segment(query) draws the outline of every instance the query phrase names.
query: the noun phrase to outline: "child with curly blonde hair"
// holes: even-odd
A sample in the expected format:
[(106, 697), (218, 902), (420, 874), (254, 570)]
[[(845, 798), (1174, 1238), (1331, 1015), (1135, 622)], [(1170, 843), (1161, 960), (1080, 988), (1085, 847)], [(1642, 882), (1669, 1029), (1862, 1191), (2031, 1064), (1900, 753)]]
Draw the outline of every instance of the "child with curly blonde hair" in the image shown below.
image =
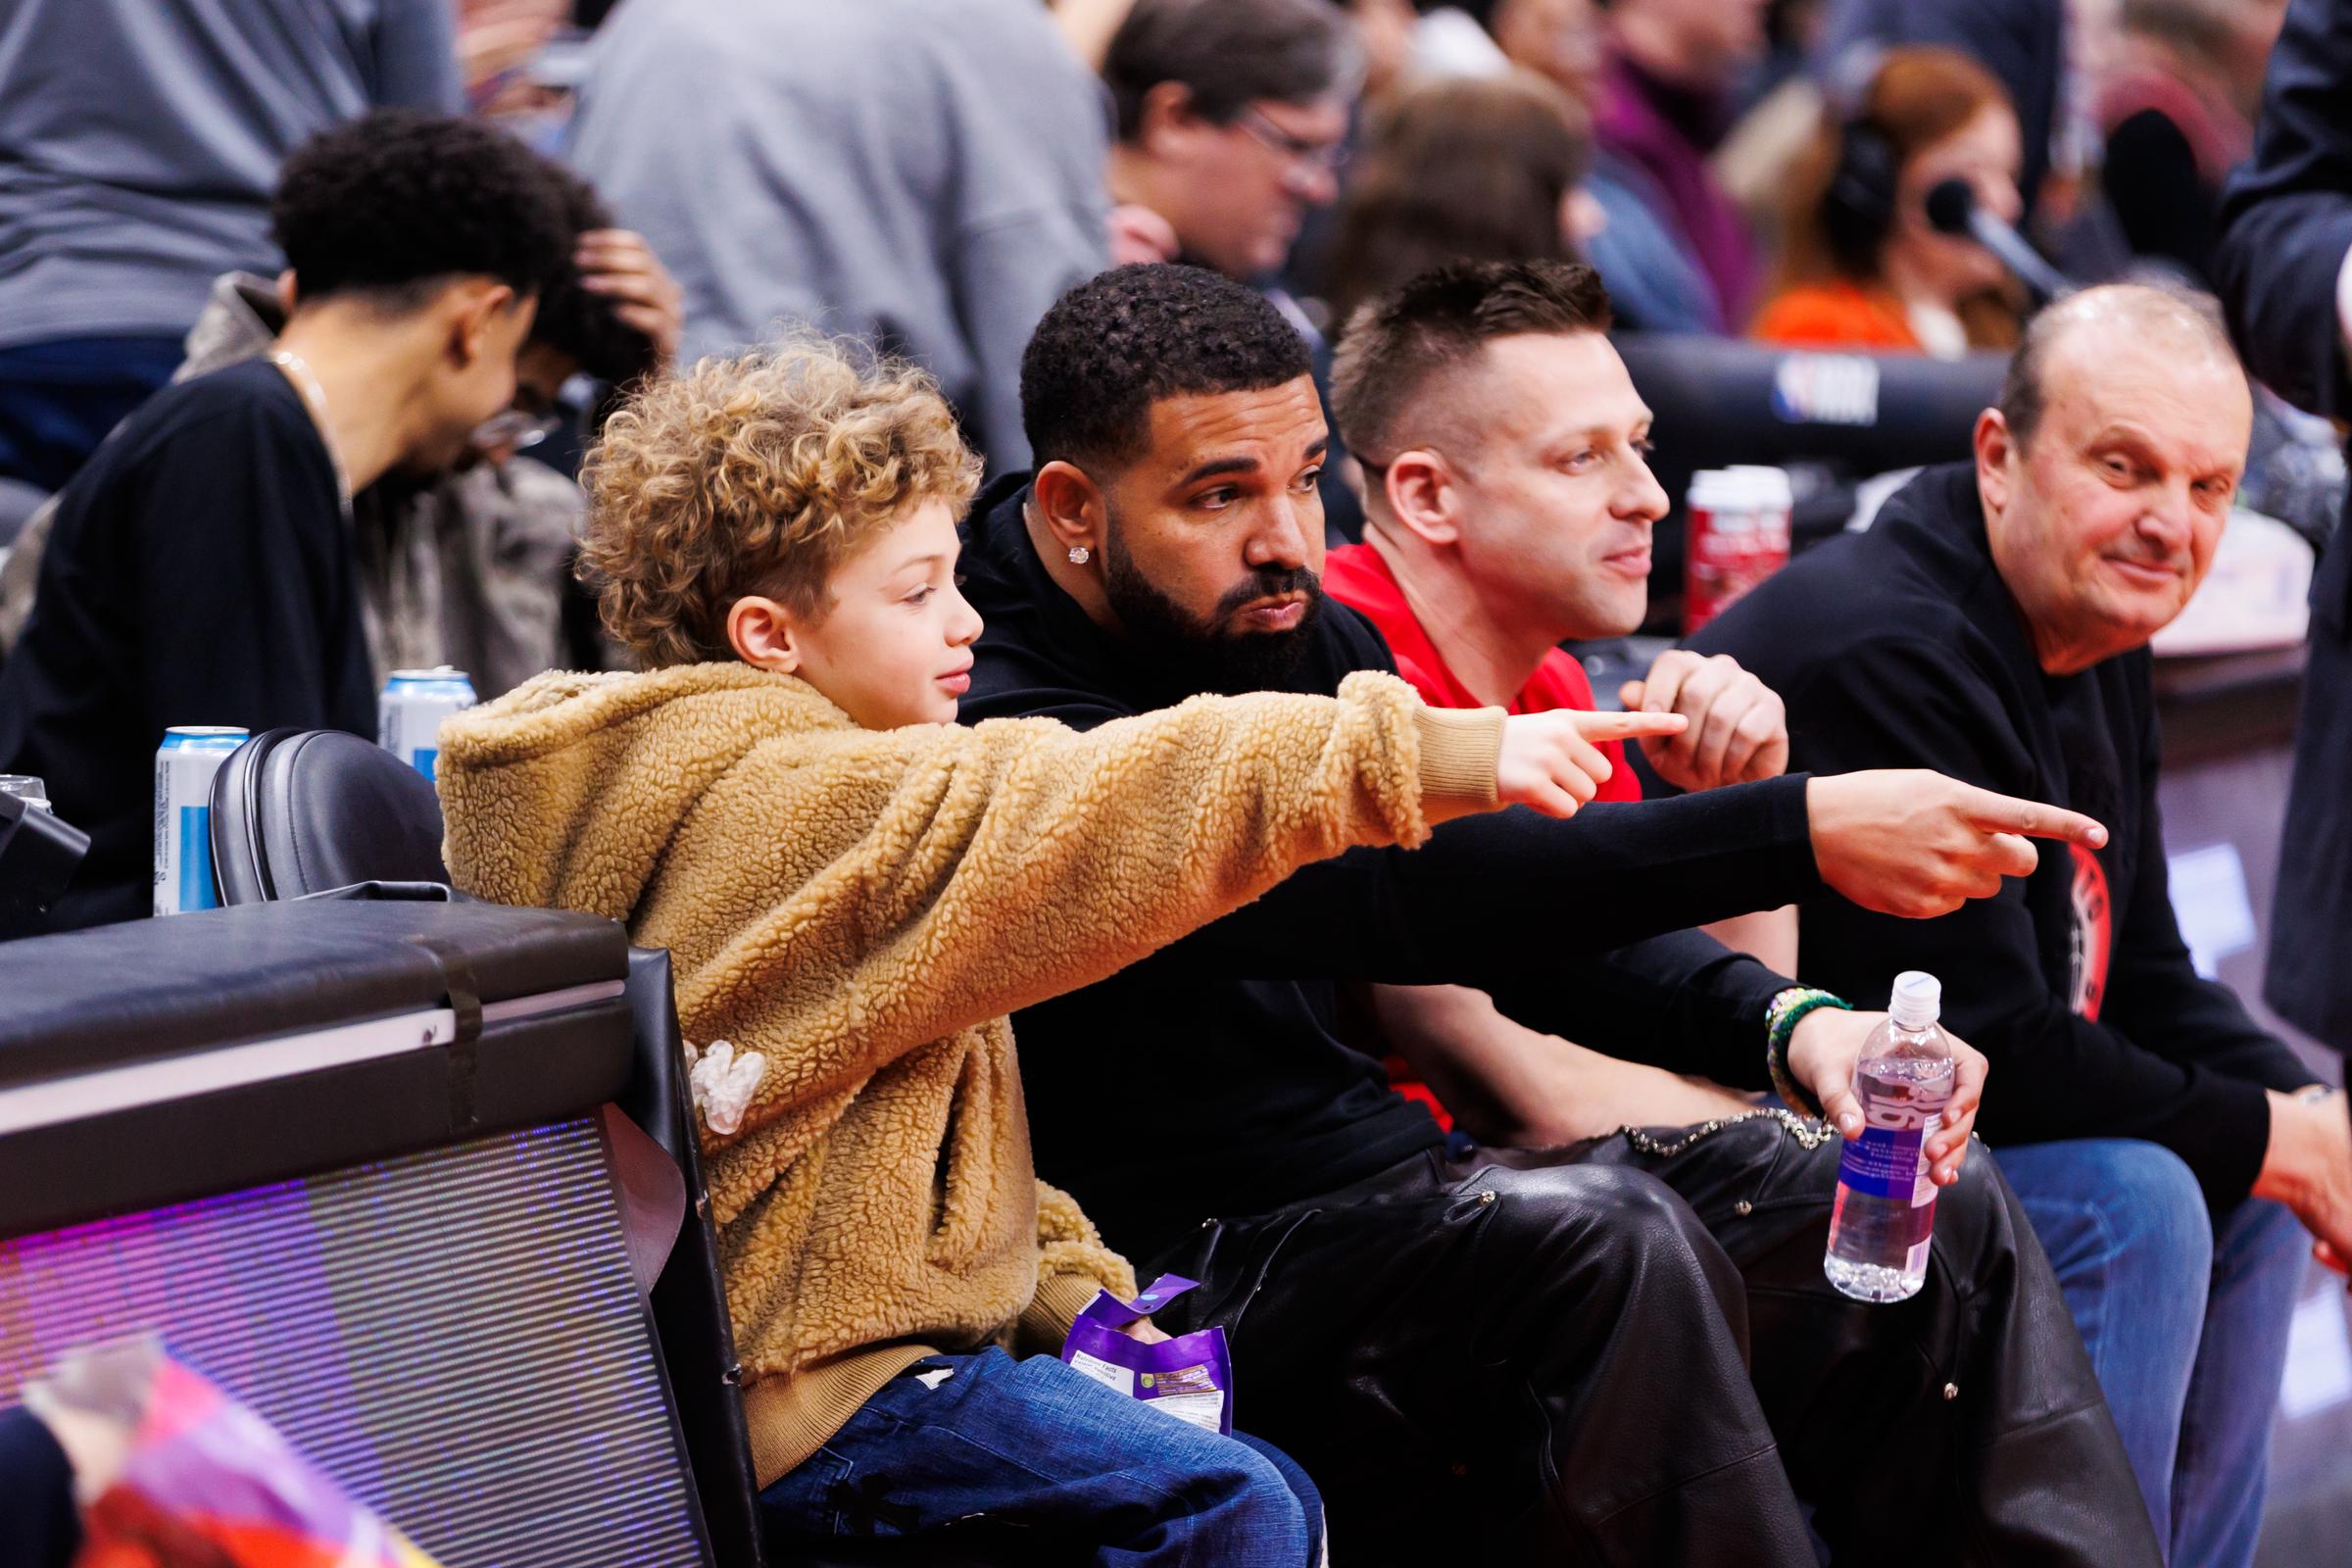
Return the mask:
[(953, 724), (981, 621), (956, 590), (957, 526), (979, 469), (928, 377), (807, 337), (652, 385), (612, 419), (585, 471), (594, 509), (584, 556), (608, 625), (647, 665), (642, 674), (547, 674), (445, 726), (440, 770), (451, 872), (467, 891), (505, 902), (594, 910), (672, 953), (687, 1037), (730, 1045), (726, 1092), (703, 1102), (704, 1142), (763, 1508), (775, 1535), (923, 1534), (981, 1515), (1106, 1563), (1301, 1564), (1319, 1549), (1312, 1489), (1279, 1454), (1162, 1415), (1047, 1355), (1099, 1289), (1132, 1297), (1134, 1277), (1068, 1197), (1035, 1180), (1007, 1012), (1094, 981), (1257, 896), (1296, 866), (1362, 843), (1419, 844), (1437, 820), (1513, 801), (1590, 799), (1602, 763), (1583, 732), (1663, 732), (1678, 719), (1430, 710), (1394, 676), (1356, 675), (1337, 699), (1269, 694), (1205, 699), (1079, 734), (1043, 718)]

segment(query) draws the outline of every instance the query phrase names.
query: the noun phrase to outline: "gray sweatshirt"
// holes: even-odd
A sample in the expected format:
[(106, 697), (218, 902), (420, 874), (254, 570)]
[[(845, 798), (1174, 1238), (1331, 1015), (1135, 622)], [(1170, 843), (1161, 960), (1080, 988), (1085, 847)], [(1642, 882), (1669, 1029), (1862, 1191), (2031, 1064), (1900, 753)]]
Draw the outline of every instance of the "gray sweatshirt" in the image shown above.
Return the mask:
[(455, 111), (463, 98), (454, 55), (452, 0), (5, 0), (0, 5), (0, 346), (87, 336), (182, 335), (202, 311), (215, 276), (240, 268), (273, 274), (281, 264), (269, 237), (268, 202), (284, 156), (308, 135), (381, 105)]
[(1067, 48), (1038, 0), (621, 0), (596, 39), (570, 156), (627, 226), (642, 232), (685, 289), (684, 362), (760, 342), (786, 320), (867, 337), (921, 364), (937, 376), (994, 469), (1027, 466), (1018, 414), (1018, 359), (1036, 322), (1056, 296), (1105, 266), (1107, 109), (1102, 86)]

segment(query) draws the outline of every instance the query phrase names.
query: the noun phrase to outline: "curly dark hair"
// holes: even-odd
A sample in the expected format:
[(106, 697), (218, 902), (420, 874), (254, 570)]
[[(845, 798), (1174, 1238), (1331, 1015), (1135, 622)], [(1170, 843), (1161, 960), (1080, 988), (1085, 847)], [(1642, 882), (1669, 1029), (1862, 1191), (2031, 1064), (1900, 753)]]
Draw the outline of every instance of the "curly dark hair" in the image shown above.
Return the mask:
[(1272, 305), (1253, 289), (1201, 268), (1167, 264), (1135, 264), (1108, 270), (1065, 293), (1046, 314), (1023, 352), (1020, 387), (1023, 423), (1037, 466), (1062, 460), (1082, 466), (1122, 466), (1146, 449), (1151, 405), (1173, 396), (1268, 389), (1312, 373), (1307, 344)]
[[(552, 347), (574, 359), (586, 374), (614, 386), (626, 386), (655, 370), (659, 352), (652, 338), (619, 318), (613, 300), (583, 288), (580, 273), (567, 252), (553, 279), (544, 287), (529, 339)], [(616, 226), (613, 217), (592, 186), (565, 169), (551, 165), (549, 171), (563, 199), (571, 235)]]
[(574, 230), (549, 163), (509, 135), (478, 121), (386, 108), (317, 134), (295, 149), (284, 165), (272, 203), (272, 232), (306, 300), (347, 291), (377, 291), (395, 305), (413, 305), (441, 279), (462, 274), (488, 274), (526, 296), (540, 293), (568, 257)]
[(1585, 264), (1553, 260), (1500, 262), (1455, 262), (1437, 267), (1363, 304), (1348, 321), (1334, 357), (1331, 397), (1334, 420), (1349, 450), (1366, 466), (1378, 469), (1395, 456), (1397, 417), (1430, 384), (1477, 355), (1489, 340), (1526, 333), (1605, 332), (1611, 324), (1611, 301), (1597, 273)]

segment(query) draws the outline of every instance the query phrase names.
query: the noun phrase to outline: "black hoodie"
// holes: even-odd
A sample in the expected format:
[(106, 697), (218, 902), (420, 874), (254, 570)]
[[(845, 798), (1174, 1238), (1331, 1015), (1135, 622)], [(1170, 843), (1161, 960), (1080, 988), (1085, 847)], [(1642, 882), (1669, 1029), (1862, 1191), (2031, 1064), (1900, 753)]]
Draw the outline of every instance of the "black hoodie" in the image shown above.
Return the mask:
[[(1203, 1217), (1258, 1212), (1346, 1186), (1442, 1141), (1433, 1119), (1390, 1089), (1378, 1062), (1340, 1042), (1333, 1030), (1335, 980), (1481, 984), (1522, 1020), (1600, 1049), (1739, 1084), (1764, 1084), (1764, 1008), (1788, 980), (1684, 927), (1818, 894), (1800, 777), (1664, 802), (1592, 807), (1563, 823), (1519, 808), (1446, 824), (1419, 852), (1353, 851), (1297, 873), (1258, 903), (1105, 981), (1015, 1015), (1039, 1172), (1075, 1192), (1115, 1244), (1147, 1258)], [(976, 504), (963, 560), (966, 595), (986, 620), (962, 718), (1046, 714), (1080, 728), (1173, 703), (1201, 689), (1183, 669), (1153, 663), (1097, 625), (1047, 574), (1024, 526), (1025, 474), (996, 481)], [(1282, 690), (1331, 695), (1351, 670), (1395, 668), (1380, 635), (1354, 611), (1328, 601)]]
[(1793, 762), (1827, 774), (1875, 767), (1927, 767), (2003, 793), (2070, 807), (2105, 823), (2111, 839), (2098, 853), (2043, 843), (2037, 872), (1936, 921), (1892, 920), (1825, 893), (1803, 906), (1800, 965), (1804, 978), (1868, 1005), (1883, 1004), (1897, 971), (1924, 968), (1943, 980), (1944, 1019), (1994, 1063), (1978, 1127), (1989, 1143), (2130, 1136), (2164, 1144), (2187, 1161), (2217, 1207), (2245, 1197), (2268, 1146), (2266, 1087), (2288, 1091), (2314, 1079), (2288, 1049), (2254, 1023), (2231, 992), (2195, 974), (2172, 911), (2156, 789), (2159, 753), (2149, 653), (2143, 648), (2063, 678), (2041, 672), (2020, 611), (1992, 564), (1972, 465), (1932, 467), (1887, 501), (1869, 532), (1829, 541), (1793, 564), (1690, 639), (1700, 653), (1730, 653), (1787, 701)]

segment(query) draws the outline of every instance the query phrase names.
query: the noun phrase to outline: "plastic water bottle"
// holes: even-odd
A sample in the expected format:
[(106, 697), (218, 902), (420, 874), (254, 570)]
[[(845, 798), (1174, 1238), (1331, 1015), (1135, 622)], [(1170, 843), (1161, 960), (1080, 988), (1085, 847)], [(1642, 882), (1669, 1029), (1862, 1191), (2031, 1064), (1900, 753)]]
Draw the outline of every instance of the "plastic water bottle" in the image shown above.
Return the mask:
[(1954, 1085), (1954, 1065), (1947, 1037), (1938, 1025), (1941, 985), (1932, 974), (1909, 970), (1896, 978), (1888, 1014), (1864, 1043), (1853, 1087), (1866, 1122), (1862, 1134), (1844, 1145), (1825, 1268), (1826, 1277), (1842, 1294), (1868, 1302), (1893, 1302), (1916, 1295), (1925, 1281), (1936, 1193), (1922, 1147), (1940, 1127)]

